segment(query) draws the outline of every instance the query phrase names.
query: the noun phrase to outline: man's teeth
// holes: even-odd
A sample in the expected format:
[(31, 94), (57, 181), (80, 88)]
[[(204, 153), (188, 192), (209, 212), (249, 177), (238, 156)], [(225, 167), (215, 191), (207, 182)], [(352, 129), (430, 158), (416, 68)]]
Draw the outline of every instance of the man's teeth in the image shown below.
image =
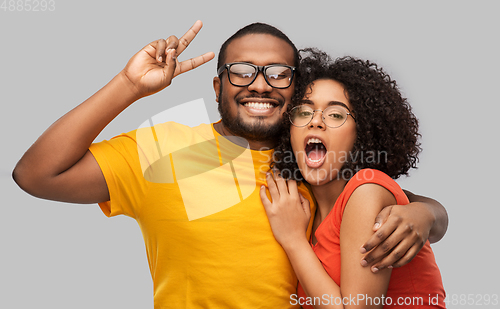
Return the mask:
[(244, 106), (257, 109), (269, 109), (273, 107), (273, 105), (269, 103), (264, 103), (248, 102), (249, 103), (245, 103)]
[(307, 142), (308, 145), (312, 143), (322, 144), (321, 140), (320, 140), (317, 138), (310, 138)]

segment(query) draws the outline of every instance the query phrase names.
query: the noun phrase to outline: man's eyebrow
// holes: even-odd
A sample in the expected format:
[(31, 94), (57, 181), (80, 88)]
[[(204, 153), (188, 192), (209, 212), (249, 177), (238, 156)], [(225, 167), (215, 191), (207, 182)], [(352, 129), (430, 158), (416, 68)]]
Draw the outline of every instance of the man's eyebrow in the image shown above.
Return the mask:
[[(263, 66), (276, 65), (280, 65), (291, 66), (293, 66), (286, 63), (269, 63)], [(244, 63), (256, 65), (255, 63), (248, 61), (235, 61), (231, 63)]]

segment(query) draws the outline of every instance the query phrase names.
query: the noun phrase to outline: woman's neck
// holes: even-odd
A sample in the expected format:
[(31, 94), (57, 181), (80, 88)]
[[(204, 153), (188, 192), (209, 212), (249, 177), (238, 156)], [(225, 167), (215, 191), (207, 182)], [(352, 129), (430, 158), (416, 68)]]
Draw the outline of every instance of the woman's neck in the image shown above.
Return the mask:
[(329, 213), (333, 208), (336, 201), (342, 192), (348, 180), (340, 179), (338, 180), (333, 180), (325, 184), (319, 185), (311, 185), (312, 191), (317, 202), (317, 209), (316, 216), (319, 216), (319, 223), (322, 222)]

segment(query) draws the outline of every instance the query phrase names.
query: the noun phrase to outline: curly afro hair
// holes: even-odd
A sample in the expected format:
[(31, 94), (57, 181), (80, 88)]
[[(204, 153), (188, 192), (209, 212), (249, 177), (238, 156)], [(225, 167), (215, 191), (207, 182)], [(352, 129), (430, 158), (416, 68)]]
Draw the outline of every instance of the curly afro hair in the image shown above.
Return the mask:
[(301, 100), (311, 89), (311, 84), (320, 79), (328, 79), (336, 81), (343, 85), (356, 120), (357, 137), (352, 150), (341, 171), (350, 169), (351, 173), (341, 173), (351, 175), (364, 168), (370, 168), (380, 170), (395, 179), (402, 175), (408, 175), (409, 168), (415, 168), (421, 148), (419, 143), (418, 120), (412, 112), (406, 98), (403, 98), (395, 81), (379, 67), (374, 63), (351, 57), (344, 57), (333, 60), (325, 53), (316, 49), (308, 48), (300, 51), (301, 58), (293, 103), (289, 106), (286, 114), (283, 119), (284, 131), (279, 143), (275, 150), (273, 166), (277, 168), (285, 178), (303, 180), (292, 152), (290, 141), (290, 128), (289, 111), (295, 106), (299, 105)]

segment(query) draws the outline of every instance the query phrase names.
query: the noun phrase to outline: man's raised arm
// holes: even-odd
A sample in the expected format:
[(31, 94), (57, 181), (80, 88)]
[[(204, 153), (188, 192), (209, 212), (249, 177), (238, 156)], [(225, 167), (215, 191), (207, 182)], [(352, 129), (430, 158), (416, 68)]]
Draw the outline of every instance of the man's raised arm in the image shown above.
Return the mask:
[(175, 36), (155, 41), (147, 45), (131, 58), (126, 67), (105, 86), (92, 96), (52, 124), (26, 152), (17, 164), (12, 175), (17, 184), (28, 193), (41, 198), (76, 203), (90, 203), (109, 201), (109, 192), (103, 175), (96, 161), (88, 148), (101, 131), (119, 114), (136, 100), (160, 91), (169, 85), (174, 77), (197, 67), (211, 60), (215, 56), (212, 52), (181, 62), (177, 62), (177, 56), (183, 52), (202, 27), (201, 21), (197, 21), (179, 40)]

